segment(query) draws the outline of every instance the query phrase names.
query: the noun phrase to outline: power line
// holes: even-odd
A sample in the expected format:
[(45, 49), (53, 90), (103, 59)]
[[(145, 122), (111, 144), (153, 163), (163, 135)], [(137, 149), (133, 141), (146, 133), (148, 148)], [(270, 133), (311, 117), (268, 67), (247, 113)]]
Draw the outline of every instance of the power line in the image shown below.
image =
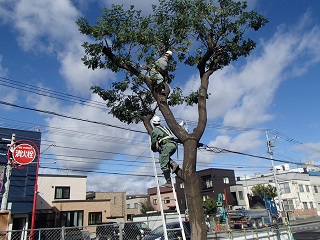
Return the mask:
[[(73, 167), (72, 171), (81, 172), (92, 173), (105, 174), (116, 175), (131, 176), (146, 177), (150, 177), (154, 178), (154, 175), (146, 174), (134, 174), (126, 173), (112, 172), (102, 171), (92, 170), (74, 169)], [(48, 167), (41, 167), (47, 169), (52, 169), (66, 171), (71, 171), (71, 169), (67, 168), (61, 168), (63, 167), (58, 168)]]
[(28, 110), (45, 113), (48, 114), (57, 116), (69, 119), (71, 119), (79, 121), (91, 123), (105, 126), (112, 127), (124, 130), (126, 130), (134, 132), (147, 134), (147, 132), (126, 128), (101, 122), (90, 120), (80, 118), (57, 113), (52, 111), (42, 110), (41, 110), (34, 108), (26, 107), (15, 104), (9, 103), (4, 101), (0, 101), (0, 105), (1, 104), (18, 108)]
[[(267, 157), (259, 156), (251, 154), (239, 152), (225, 149), (216, 147), (208, 147), (208, 146), (206, 147), (208, 151), (211, 151), (215, 153), (231, 153), (235, 154), (248, 156), (256, 158), (264, 159), (267, 160), (272, 161), (272, 160), (277, 162), (293, 164), (298, 165), (304, 165), (301, 163), (299, 163), (291, 161), (276, 159), (272, 159)], [(316, 167), (320, 167), (320, 165), (313, 165)]]
[(286, 141), (293, 144), (298, 145), (306, 149), (313, 151), (320, 152), (320, 149), (318, 148), (313, 147), (306, 144), (303, 144), (303, 143), (292, 138), (287, 136), (284, 134), (278, 131), (274, 130), (270, 131), (272, 133), (277, 137), (281, 138)]
[(68, 102), (75, 103), (92, 107), (106, 110), (107, 109), (105, 104), (97, 101), (76, 96), (69, 94), (63, 93), (53, 90), (25, 83), (2, 77), (0, 77), (0, 85), (7, 87), (11, 89), (13, 88), (22, 91), (39, 95), (51, 98), (53, 98), (61, 100)]

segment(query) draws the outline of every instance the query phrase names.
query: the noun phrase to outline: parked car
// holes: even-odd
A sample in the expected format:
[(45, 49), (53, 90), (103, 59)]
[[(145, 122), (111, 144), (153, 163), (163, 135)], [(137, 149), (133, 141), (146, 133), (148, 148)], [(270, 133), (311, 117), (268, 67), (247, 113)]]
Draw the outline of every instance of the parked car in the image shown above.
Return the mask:
[[(172, 222), (166, 224), (168, 239), (170, 240), (174, 240), (180, 238), (178, 237), (182, 237), (182, 233), (181, 231), (179, 222)], [(164, 233), (163, 226), (160, 226), (158, 227), (150, 233), (150, 235), (144, 237), (142, 240), (164, 240)], [(190, 235), (191, 231), (189, 222), (183, 222), (184, 229), (186, 237), (186, 239), (190, 240)]]
[(151, 233), (151, 230), (145, 223), (141, 222), (129, 222), (124, 224), (123, 235), (125, 240), (139, 240), (143, 238), (145, 236)]
[(119, 238), (119, 227), (118, 223), (114, 222), (109, 222), (107, 223), (102, 223), (96, 226), (96, 240), (118, 240)]

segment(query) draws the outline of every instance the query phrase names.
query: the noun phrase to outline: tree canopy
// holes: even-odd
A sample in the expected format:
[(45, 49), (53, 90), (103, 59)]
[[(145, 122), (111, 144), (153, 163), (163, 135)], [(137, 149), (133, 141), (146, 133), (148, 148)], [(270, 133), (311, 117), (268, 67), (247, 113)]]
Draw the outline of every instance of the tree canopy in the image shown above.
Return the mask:
[(207, 198), (203, 203), (203, 206), (205, 214), (212, 214), (216, 212), (217, 208), (216, 200), (213, 198), (209, 198), (211, 197)]
[(257, 184), (259, 185), (255, 185), (251, 190), (254, 196), (264, 196), (264, 195), (268, 197), (268, 199), (274, 199), (277, 195), (277, 191), (276, 187), (273, 186), (269, 184), (267, 185), (261, 184)]
[(146, 199), (144, 200), (139, 203), (140, 207), (140, 213), (144, 214), (150, 211), (154, 211), (154, 209), (152, 205), (148, 199)]
[[(102, 98), (110, 109), (110, 113), (119, 120), (128, 124), (142, 122), (150, 135), (153, 130), (150, 121), (158, 108), (170, 129), (183, 145), (184, 156), (182, 169), (178, 176), (184, 180), (190, 220), (192, 230), (192, 239), (205, 239), (207, 235), (199, 183), (196, 173), (197, 153), (197, 147), (206, 127), (207, 119), (207, 110), (206, 101), (210, 94), (208, 92), (209, 78), (215, 71), (219, 70), (242, 57), (248, 56), (257, 44), (246, 34), (251, 30), (257, 31), (268, 22), (266, 18), (254, 11), (246, 11), (247, 3), (228, 0), (159, 0), (159, 4), (153, 5), (151, 14), (144, 14), (132, 6), (126, 10), (122, 5), (113, 5), (109, 8), (104, 9), (101, 16), (95, 25), (91, 25), (88, 20), (82, 18), (77, 21), (80, 32), (91, 37), (89, 42), (84, 42), (85, 55), (82, 59), (85, 65), (93, 70), (98, 68), (109, 69), (118, 74), (121, 79), (117, 78), (107, 90), (99, 86), (93, 86), (92, 90)], [(164, 95), (157, 92), (149, 73), (147, 69), (162, 55), (169, 50), (174, 52), (174, 59), (169, 70), (170, 80), (164, 83), (165, 88)], [(199, 72), (199, 86), (187, 94), (182, 92), (178, 84), (170, 89), (168, 84), (173, 85), (177, 67), (192, 66)], [(196, 105), (198, 110), (198, 123), (194, 129), (188, 132), (177, 123), (172, 110), (175, 105)]]
[[(235, 2), (231, 0), (206, 0), (159, 0), (159, 5), (152, 5), (153, 13), (149, 15), (143, 15), (140, 10), (135, 10), (133, 5), (126, 11), (122, 5), (114, 5), (110, 8), (105, 8), (96, 25), (92, 25), (84, 18), (77, 20), (81, 33), (94, 37), (94, 42), (85, 42), (83, 46), (86, 54), (83, 58), (84, 64), (93, 69), (100, 68), (108, 68), (115, 72), (124, 71), (125, 75), (121, 81), (114, 82), (111, 88), (106, 90), (98, 86), (93, 86), (92, 90), (99, 95), (107, 102), (107, 106), (111, 108), (110, 112), (121, 121), (128, 123), (139, 123), (143, 117), (153, 112), (155, 100), (152, 95), (150, 82), (146, 81), (143, 66), (149, 66), (162, 54), (168, 50), (172, 50), (177, 55), (171, 69), (171, 80), (179, 63), (197, 67), (201, 76), (211, 73), (228, 65), (242, 56), (247, 56), (256, 45), (254, 41), (246, 37), (245, 33), (250, 29), (258, 30), (268, 21), (263, 16), (253, 11), (246, 12), (247, 2)], [(173, 88), (168, 102), (169, 106), (186, 103), (190, 105), (198, 103), (199, 90), (183, 95), (181, 88)]]

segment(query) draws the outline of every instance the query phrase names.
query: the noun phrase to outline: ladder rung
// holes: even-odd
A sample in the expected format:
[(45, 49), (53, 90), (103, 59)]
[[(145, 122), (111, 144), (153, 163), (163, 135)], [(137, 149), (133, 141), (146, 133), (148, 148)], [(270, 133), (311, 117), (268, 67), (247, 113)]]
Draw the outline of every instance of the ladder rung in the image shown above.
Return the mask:
[(176, 200), (175, 198), (165, 198), (167, 199), (162, 199), (162, 201), (171, 200), (177, 201)]
[(179, 213), (178, 212), (174, 212), (166, 213), (164, 211), (164, 215), (179, 215)]
[[(160, 160), (155, 158), (153, 153), (152, 152), (153, 165), (154, 169), (154, 173), (156, 180), (157, 198), (159, 202), (160, 210), (163, 224), (166, 225), (166, 221), (168, 221), (169, 220), (165, 218), (175, 218), (177, 214), (179, 217), (179, 224), (180, 225), (175, 228), (169, 229), (170, 228), (165, 228), (166, 230), (163, 237), (167, 236), (166, 239), (168, 236), (167, 232), (176, 231), (180, 231), (182, 235), (182, 236), (185, 240), (185, 232), (184, 228), (182, 224), (181, 215), (179, 205), (176, 194), (176, 191), (174, 183), (172, 185), (173, 198), (166, 198), (166, 199), (161, 196), (161, 187), (165, 187), (162, 185), (160, 185), (159, 173), (156, 171), (158, 171), (156, 165), (159, 161)], [(176, 206), (176, 210), (174, 211), (168, 212), (164, 212), (163, 205), (165, 201), (169, 201), (173, 199)], [(175, 217), (169, 217), (171, 216), (169, 215), (173, 216)]]
[(168, 229), (167, 227), (167, 231), (173, 231), (182, 230), (182, 228), (172, 228)]

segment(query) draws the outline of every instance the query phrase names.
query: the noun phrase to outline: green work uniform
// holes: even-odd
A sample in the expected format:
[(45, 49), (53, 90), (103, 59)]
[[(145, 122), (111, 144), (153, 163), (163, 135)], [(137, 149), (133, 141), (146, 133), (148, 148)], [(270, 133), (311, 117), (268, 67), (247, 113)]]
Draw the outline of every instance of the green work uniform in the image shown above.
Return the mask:
[(174, 138), (169, 129), (163, 126), (157, 126), (153, 128), (151, 139), (151, 145), (155, 145), (157, 141), (161, 149), (157, 150), (159, 151), (159, 160), (161, 169), (163, 172), (166, 171), (170, 170), (170, 163), (169, 165), (170, 158), (175, 152), (177, 147), (175, 142), (173, 140)]

